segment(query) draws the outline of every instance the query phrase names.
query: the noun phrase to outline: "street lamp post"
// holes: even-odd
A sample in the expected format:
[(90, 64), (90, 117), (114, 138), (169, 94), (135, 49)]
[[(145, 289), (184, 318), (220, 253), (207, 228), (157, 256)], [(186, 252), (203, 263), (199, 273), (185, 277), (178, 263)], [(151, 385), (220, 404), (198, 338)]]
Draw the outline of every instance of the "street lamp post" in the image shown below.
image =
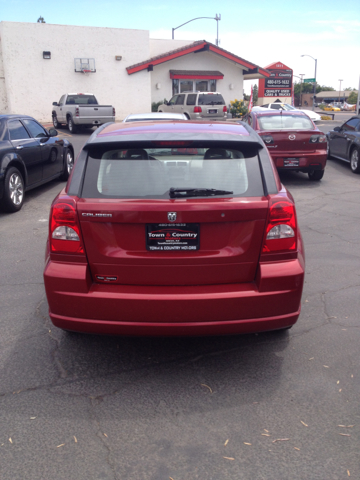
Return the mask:
[(197, 17), (190, 20), (184, 23), (177, 27), (173, 28), (172, 29), (172, 39), (174, 39), (174, 31), (179, 28), (193, 21), (200, 19), (213, 19), (217, 21), (217, 33), (216, 44), (218, 47), (219, 43), (218, 24), (219, 20), (221, 20), (221, 14), (216, 14), (216, 16), (214, 17)]
[(306, 55), (301, 55), (301, 57), (307, 56), (311, 58), (315, 61), (315, 73), (314, 77), (315, 83), (314, 81), (313, 98), (313, 102), (312, 109), (314, 112), (314, 107), (316, 92), (316, 82), (317, 64), (317, 59), (309, 55), (305, 54)]
[(343, 80), (344, 79), (339, 79), (340, 84), (339, 87), (339, 102), (340, 104), (341, 89), (341, 84)]

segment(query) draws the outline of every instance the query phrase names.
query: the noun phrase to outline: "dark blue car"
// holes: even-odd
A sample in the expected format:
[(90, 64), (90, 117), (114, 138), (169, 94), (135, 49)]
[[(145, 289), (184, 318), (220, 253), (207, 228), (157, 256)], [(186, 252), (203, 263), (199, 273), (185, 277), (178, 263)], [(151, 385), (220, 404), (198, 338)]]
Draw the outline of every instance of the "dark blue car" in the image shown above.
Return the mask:
[(355, 173), (360, 173), (360, 115), (352, 117), (348, 120), (340, 127), (336, 127), (331, 131), (327, 133), (328, 151), (328, 158), (333, 157), (350, 163), (351, 170)]
[(0, 205), (3, 211), (16, 212), (20, 210), (23, 204), (25, 192), (57, 178), (65, 180), (69, 177), (74, 161), (74, 148), (68, 140), (58, 138), (56, 129), (47, 130), (32, 117), (24, 115), (0, 115)]

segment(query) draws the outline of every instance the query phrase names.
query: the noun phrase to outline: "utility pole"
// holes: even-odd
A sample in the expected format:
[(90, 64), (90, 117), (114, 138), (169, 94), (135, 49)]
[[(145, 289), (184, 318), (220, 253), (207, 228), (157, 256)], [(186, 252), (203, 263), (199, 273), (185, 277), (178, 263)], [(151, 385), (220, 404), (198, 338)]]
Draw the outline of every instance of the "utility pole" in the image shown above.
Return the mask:
[(302, 106), (302, 88), (303, 78), (305, 74), (299, 74), (301, 80), (300, 85), (300, 106)]
[(339, 79), (340, 84), (339, 87), (339, 102), (340, 104), (341, 89), (341, 84), (343, 80), (344, 79)]

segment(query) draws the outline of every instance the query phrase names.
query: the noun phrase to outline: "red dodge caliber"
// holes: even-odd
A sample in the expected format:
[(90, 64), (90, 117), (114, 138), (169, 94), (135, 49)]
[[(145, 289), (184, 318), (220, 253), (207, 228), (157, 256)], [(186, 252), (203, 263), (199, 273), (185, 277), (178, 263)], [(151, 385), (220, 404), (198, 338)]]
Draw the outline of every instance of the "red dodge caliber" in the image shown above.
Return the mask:
[(298, 320), (304, 277), (304, 252), (292, 195), (282, 186), (263, 140), (246, 124), (181, 122), (143, 122), (104, 125), (95, 131), (79, 154), (66, 188), (55, 198), (51, 207), (44, 277), (50, 317), (54, 325), (66, 330), (91, 333), (129, 335), (207, 335), (234, 334), (286, 329)]
[(264, 141), (278, 170), (292, 170), (307, 173), (310, 180), (316, 181), (320, 181), (323, 177), (327, 159), (327, 142), (326, 135), (317, 128), (317, 127), (305, 113), (299, 112), (277, 110), (261, 112), (260, 110), (252, 111), (244, 120), (256, 130)]

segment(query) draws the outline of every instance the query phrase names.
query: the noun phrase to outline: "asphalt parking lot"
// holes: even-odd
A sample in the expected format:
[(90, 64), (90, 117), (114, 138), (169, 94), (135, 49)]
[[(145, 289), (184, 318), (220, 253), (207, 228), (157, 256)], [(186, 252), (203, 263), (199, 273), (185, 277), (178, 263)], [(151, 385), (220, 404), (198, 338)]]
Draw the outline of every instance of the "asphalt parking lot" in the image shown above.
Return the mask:
[[(68, 334), (52, 326), (48, 317), (42, 274), (50, 202), (66, 183), (56, 181), (27, 193), (22, 211), (12, 215), (0, 213), (1, 276), (0, 347), (0, 480), (125, 480), (206, 480), (341, 480), (360, 477), (360, 381), (359, 366), (360, 322), (360, 254), (358, 250), (360, 231), (360, 176), (352, 173), (347, 163), (329, 159), (322, 182), (309, 182), (307, 175), (287, 172), (280, 178), (294, 196), (306, 252), (306, 275), (301, 315), (296, 325), (284, 335), (272, 333), (231, 337), (191, 338), (123, 338)], [(72, 141), (77, 153), (90, 133), (70, 136), (65, 129), (60, 132)], [(341, 113), (341, 119), (319, 124), (324, 133), (346, 119)]]

